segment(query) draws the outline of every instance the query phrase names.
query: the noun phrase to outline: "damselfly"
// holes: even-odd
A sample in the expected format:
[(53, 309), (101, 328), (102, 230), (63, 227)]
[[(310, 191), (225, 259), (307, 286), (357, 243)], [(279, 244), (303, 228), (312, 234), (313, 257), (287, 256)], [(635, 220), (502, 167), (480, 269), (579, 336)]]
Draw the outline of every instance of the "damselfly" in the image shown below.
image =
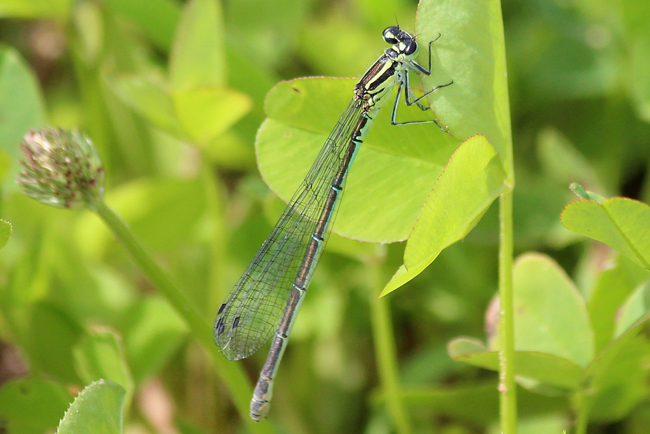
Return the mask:
[(257, 421), (262, 420), (269, 412), (273, 381), (298, 312), (325, 244), (350, 166), (374, 119), (397, 84), (397, 93), (391, 116), (391, 124), (396, 125), (419, 123), (433, 123), (446, 132), (435, 120), (396, 123), (397, 104), (403, 91), (407, 106), (415, 104), (422, 110), (428, 109), (420, 101), (429, 94), (452, 83), (441, 85), (416, 98), (409, 85), (409, 71), (425, 75), (431, 74), (431, 45), (437, 38), (429, 43), (429, 68), (425, 69), (414, 60), (418, 53), (418, 45), (414, 37), (397, 26), (391, 26), (384, 30), (383, 39), (392, 46), (371, 66), (354, 88), (354, 96), (328, 138), (313, 165), (285, 209), (276, 225), (218, 311), (214, 327), (214, 340), (228, 360), (239, 360), (252, 355), (273, 336), (271, 347), (254, 392), (250, 408), (250, 416)]

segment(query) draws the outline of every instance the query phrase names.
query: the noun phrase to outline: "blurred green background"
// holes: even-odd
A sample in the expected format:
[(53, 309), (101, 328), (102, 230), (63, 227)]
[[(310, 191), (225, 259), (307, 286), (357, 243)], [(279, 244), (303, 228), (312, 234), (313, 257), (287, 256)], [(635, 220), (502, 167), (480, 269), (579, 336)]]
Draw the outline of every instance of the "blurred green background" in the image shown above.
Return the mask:
[[(21, 433), (53, 432), (74, 394), (89, 383), (76, 356), (90, 336), (116, 343), (121, 372), (133, 392), (125, 421), (126, 433), (233, 433), (245, 430), (212, 363), (188, 333), (186, 326), (144, 277), (95, 214), (46, 207), (20, 194), (14, 182), (21, 138), (29, 128), (49, 125), (84, 130), (98, 147), (107, 172), (106, 202), (126, 220), (148, 250), (210, 318), (269, 232), (281, 203), (265, 185), (256, 168), (254, 141), (264, 117), (264, 95), (280, 80), (304, 76), (359, 77), (386, 47), (380, 37), (383, 28), (396, 23), (412, 32), (417, 4), (411, 1), (233, 0), (213, 4), (216, 27), (206, 29), (206, 43), (194, 52), (172, 50), (175, 43), (192, 35), (177, 33), (184, 3), (172, 0), (127, 1), (0, 0), (0, 171), (2, 186), (0, 217), (13, 223), (13, 236), (0, 253), (0, 432)], [(533, 250), (553, 256), (588, 298), (601, 271), (618, 262), (614, 253), (565, 230), (558, 220), (563, 207), (575, 198), (567, 187), (574, 180), (605, 196), (620, 195), (650, 201), (650, 3), (645, 0), (505, 0), (503, 7), (517, 186), (515, 190), (515, 254)], [(394, 431), (380, 391), (371, 317), (373, 300), (401, 263), (405, 243), (373, 245), (331, 238), (306, 298), (279, 373), (270, 417), (277, 432), (304, 433), (362, 432), (381, 433)], [(494, 205), (470, 235), (447, 250), (421, 275), (388, 297), (404, 401), (416, 432), (465, 433), (499, 432), (496, 374), (453, 361), (447, 354), (447, 343), (457, 335), (486, 339), (486, 310), (497, 289), (497, 211)], [(566, 397), (537, 395), (520, 391), (521, 432), (560, 433), (572, 420)], [(190, 79), (220, 86), (221, 105), (209, 108), (208, 121), (179, 119), (189, 136), (179, 131), (179, 120), (169, 118), (167, 96)], [(594, 433), (643, 433), (650, 422), (650, 401), (641, 399), (620, 417), (591, 426)], [(182, 67), (183, 57), (203, 57), (215, 74), (198, 78)], [(267, 353), (262, 351), (241, 363), (254, 382)], [(200, 108), (201, 98), (184, 101)]]

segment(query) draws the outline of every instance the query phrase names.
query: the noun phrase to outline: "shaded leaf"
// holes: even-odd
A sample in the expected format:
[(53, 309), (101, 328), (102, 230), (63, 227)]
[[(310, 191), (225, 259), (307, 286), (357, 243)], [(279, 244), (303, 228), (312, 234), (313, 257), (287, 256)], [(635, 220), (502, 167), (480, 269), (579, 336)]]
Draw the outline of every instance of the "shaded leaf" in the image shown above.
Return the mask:
[(32, 369), (36, 372), (43, 372), (63, 383), (79, 383), (79, 378), (73, 367), (72, 347), (78, 340), (82, 333), (82, 328), (71, 316), (69, 312), (65, 312), (59, 308), (44, 302), (40, 302), (29, 307), (25, 322), (27, 325), (23, 335), (23, 347), (27, 352)]
[(513, 275), (515, 322), (515, 347), (517, 351), (539, 351), (567, 359), (580, 366), (586, 366), (592, 359), (594, 352), (594, 340), (584, 300), (571, 280), (551, 258), (540, 254), (526, 254), (518, 258), (515, 264)]
[(43, 433), (56, 427), (65, 411), (71, 402), (72, 398), (65, 387), (50, 381), (33, 378), (24, 378), (3, 384), (0, 390), (0, 419), (3, 423), (2, 425), (6, 432), (14, 434)]
[[(516, 375), (534, 380), (557, 387), (570, 390), (578, 389), (584, 370), (579, 366), (569, 360), (551, 354), (533, 351), (517, 351), (515, 353), (515, 363)], [(498, 351), (475, 351), (480, 349), (479, 345), (465, 338), (458, 338), (449, 343), (450, 355), (455, 360), (498, 372), (499, 368)]]
[(650, 283), (646, 282), (645, 284), (639, 286), (622, 306), (616, 316), (617, 320), (616, 329), (614, 333), (615, 338), (621, 335), (631, 327), (636, 324), (637, 321), (647, 314), (650, 307)]
[(600, 421), (613, 421), (623, 417), (648, 396), (648, 381), (649, 367), (647, 361), (650, 356), (650, 318), (647, 314), (631, 328), (602, 351), (597, 356), (587, 369), (585, 375), (585, 387), (588, 392), (583, 399), (591, 420)]
[[(410, 409), (431, 411), (444, 415), (479, 424), (486, 424), (499, 419), (499, 395), (497, 381), (481, 384), (468, 386), (458, 385), (451, 387), (437, 387), (403, 388), (401, 396), (404, 402)], [(553, 412), (564, 412), (568, 404), (565, 397), (547, 397), (520, 389), (517, 393), (519, 412), (522, 417), (528, 418), (534, 415), (547, 414)]]
[(598, 353), (613, 340), (621, 306), (628, 297), (644, 280), (648, 279), (648, 271), (641, 268), (624, 256), (620, 255), (614, 267), (604, 270), (598, 275), (588, 302), (588, 310), (595, 340), (595, 349)]

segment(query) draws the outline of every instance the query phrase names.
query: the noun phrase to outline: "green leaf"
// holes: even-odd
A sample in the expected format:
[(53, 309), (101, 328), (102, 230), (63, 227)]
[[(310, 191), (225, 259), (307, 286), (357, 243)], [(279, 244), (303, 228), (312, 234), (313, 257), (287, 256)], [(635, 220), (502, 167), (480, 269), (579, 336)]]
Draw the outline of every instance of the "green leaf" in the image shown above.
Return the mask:
[(0, 219), (0, 248), (4, 247), (8, 241), (12, 233), (12, 224), (4, 220)]
[(614, 421), (623, 417), (648, 396), (648, 379), (649, 369), (647, 361), (650, 356), (650, 316), (646, 315), (620, 337), (598, 354), (585, 373), (585, 385), (587, 392), (584, 397), (584, 404), (588, 409), (590, 420), (597, 421)]
[[(645, 23), (637, 23), (636, 26), (628, 31), (627, 48), (627, 59), (629, 63), (626, 67), (628, 71), (628, 79), (626, 83), (630, 87), (629, 94), (639, 116), (647, 122), (650, 121), (650, 82), (647, 78), (647, 72), (650, 67), (650, 31)], [(621, 4), (622, 11), (626, 12), (635, 19), (646, 16), (648, 8), (641, 6), (644, 2), (632, 2), (630, 6), (626, 2)]]
[(170, 57), (170, 85), (173, 92), (185, 91), (204, 87), (223, 86), (226, 82), (226, 77), (224, 45), (225, 40), (222, 25), (222, 14), (219, 2), (212, 0), (192, 0), (185, 5), (176, 34)]
[[(205, 200), (202, 184), (197, 179), (188, 181), (163, 181), (139, 180), (124, 184), (107, 195), (106, 199), (129, 225), (145, 245), (155, 251), (170, 251), (187, 242), (188, 233), (199, 221), (202, 215)], [(94, 215), (86, 214), (81, 217), (80, 223), (76, 231), (80, 246), (88, 254), (94, 257), (99, 257), (108, 249), (116, 248), (112, 233)]]
[(456, 359), (473, 354), (479, 354), (489, 352), (489, 348), (480, 340), (473, 338), (460, 337), (452, 340), (448, 343), (447, 347), (449, 355), (454, 359)]
[[(377, 250), (382, 248), (381, 246), (374, 244), (362, 242), (342, 237), (336, 234), (331, 234), (327, 244), (327, 251), (349, 256), (359, 259), (366, 258), (379, 254)], [(287, 204), (275, 196), (272, 196), (264, 202), (264, 214), (267, 220), (270, 224), (274, 224), (280, 217)], [(255, 253), (259, 246), (255, 243), (255, 249), (251, 254)]]
[(419, 64), (428, 65), (428, 43), (441, 35), (432, 48), (432, 74), (422, 80), (429, 89), (454, 79), (452, 85), (432, 94), (428, 99), (441, 124), (447, 126), (453, 136), (460, 140), (464, 140), (476, 134), (484, 134), (497, 151), (509, 179), (512, 175), (512, 146), (504, 36), (500, 2), (495, 0), (480, 2), (469, 0), (442, 0), (421, 3), (416, 18), (416, 33), (420, 43)]
[(647, 314), (650, 306), (650, 283), (647, 282), (636, 289), (617, 313), (617, 321), (615, 335), (617, 338), (631, 327), (640, 319)]
[(586, 184), (591, 188), (602, 191), (603, 189), (599, 180), (596, 172), (585, 158), (573, 145), (566, 137), (555, 128), (547, 127), (538, 134), (537, 143), (538, 141), (537, 151), (538, 157), (546, 173), (554, 180), (563, 184), (568, 184), (575, 181)]
[(266, 69), (275, 68), (292, 61), (290, 56), (295, 53), (294, 49), (298, 41), (299, 32), (303, 31), (316, 2), (312, 0), (247, 0), (245, 1), (223, 2), (226, 9), (227, 23), (228, 45), (234, 48), (237, 52), (245, 54), (255, 61), (256, 67)]
[(7, 193), (16, 190), (15, 177), (19, 170), (17, 162), (20, 155), (20, 144), (24, 136), (30, 128), (37, 128), (43, 126), (45, 122), (45, 109), (38, 81), (34, 73), (16, 50), (4, 47), (0, 49), (0, 149), (9, 155), (12, 166), (6, 179), (0, 179), (3, 183), (3, 189)]
[(592, 359), (594, 352), (594, 340), (584, 300), (571, 280), (551, 258), (538, 254), (526, 254), (516, 260), (513, 275), (515, 322), (515, 347), (517, 351), (537, 351), (551, 354), (571, 361), (580, 366), (586, 366)]
[(120, 385), (107, 380), (99, 380), (89, 385), (79, 394), (66, 413), (59, 426), (56, 434), (122, 434), (123, 410), (125, 391)]
[(64, 18), (68, 13), (72, 0), (2, 0), (0, 3), (0, 17), (25, 18), (31, 19), (40, 18)]
[(166, 302), (157, 297), (148, 297), (141, 300), (125, 315), (127, 322), (124, 327), (124, 344), (135, 383), (140, 384), (147, 378), (160, 370), (178, 348), (187, 334), (187, 327), (184, 322)]
[(222, 134), (248, 113), (252, 106), (252, 100), (246, 94), (227, 88), (205, 87), (186, 90), (172, 93), (172, 97), (178, 118), (184, 129), (195, 143), (203, 144)]
[(125, 402), (129, 405), (133, 393), (134, 387), (122, 348), (117, 336), (113, 333), (108, 331), (95, 331), (83, 337), (73, 350), (75, 365), (77, 371), (84, 384), (88, 384), (94, 381), (102, 379), (110, 380), (125, 387)]
[(594, 192), (586, 190), (578, 183), (574, 182), (569, 185), (570, 190), (577, 196), (582, 199), (592, 200), (600, 204), (605, 201), (604, 197)]
[(153, 125), (177, 138), (181, 139), (186, 138), (186, 134), (182, 126), (177, 118), (173, 100), (166, 91), (163, 84), (151, 79), (145, 77), (132, 76), (128, 77), (123, 77), (110, 82), (115, 92), (124, 103), (128, 105)]
[(473, 228), (492, 202), (505, 190), (503, 169), (494, 149), (483, 136), (474, 136), (461, 145), (453, 155), (432, 190), (417, 220), (407, 244), (404, 256), (404, 264), (387, 284), (381, 295), (385, 295), (396, 289), (413, 278), (426, 268), (439, 254), (442, 250), (462, 238)]
[[(386, 109), (377, 117), (351, 169), (333, 231), (345, 237), (372, 242), (391, 242), (404, 239), (408, 236), (425, 199), (456, 143), (434, 125), (412, 125), (397, 127), (390, 125), (390, 109)], [(266, 101), (266, 110), (269, 117), (259, 130), (256, 142), (258, 164), (263, 177), (272, 190), (287, 202), (300, 184), (350, 99), (355, 81), (338, 79), (301, 79), (281, 83), (269, 92)]]
[(25, 318), (26, 330), (22, 331), (23, 346), (28, 356), (31, 367), (34, 372), (42, 372), (64, 383), (79, 383), (79, 378), (73, 367), (72, 347), (78, 340), (82, 333), (81, 327), (69, 314), (52, 305), (45, 303), (37, 303), (28, 307), (28, 313)]
[[(498, 385), (494, 382), (474, 386), (457, 385), (450, 387), (402, 388), (402, 398), (403, 404), (408, 406), (409, 410), (418, 413), (422, 411), (449, 416), (453, 418), (472, 422), (478, 424), (485, 424), (498, 418), (498, 394), (497, 389)], [(382, 403), (386, 398), (383, 393), (376, 399)]]
[(127, 17), (137, 24), (151, 41), (159, 48), (167, 52), (173, 41), (173, 34), (181, 15), (180, 7), (178, 3), (172, 0), (141, 0), (137, 1), (125, 0), (106, 0), (105, 4), (113, 8), (121, 14)]
[(33, 378), (24, 378), (3, 384), (0, 390), (0, 418), (3, 422), (3, 427), (7, 433), (18, 434), (44, 433), (50, 431), (58, 424), (61, 417), (71, 402), (72, 398), (64, 386), (45, 380)]
[(648, 271), (641, 268), (621, 254), (614, 267), (602, 271), (598, 276), (588, 302), (588, 310), (595, 338), (595, 348), (597, 352), (601, 350), (613, 340), (616, 324), (616, 320), (619, 315), (619, 309), (628, 296), (644, 281), (648, 279)]
[[(579, 388), (584, 370), (570, 360), (551, 354), (534, 351), (517, 351), (515, 353), (515, 361), (516, 375), (564, 389), (575, 390)], [(469, 364), (498, 372), (499, 368), (498, 351), (487, 351), (484, 346), (472, 339), (460, 338), (452, 340), (448, 346), (450, 355), (454, 360), (464, 362)]]
[[(428, 414), (441, 415), (481, 425), (496, 421), (499, 417), (499, 400), (498, 383), (490, 381), (472, 385), (455, 384), (451, 386), (433, 387), (402, 388), (401, 394), (404, 405), (416, 413), (424, 410)], [(565, 397), (549, 397), (528, 392), (524, 389), (517, 392), (519, 413), (524, 421), (535, 415), (562, 414), (566, 411), (568, 404)], [(532, 431), (536, 433), (559, 433), (562, 431)], [(385, 395), (379, 397), (385, 399)]]
[(650, 222), (650, 206), (641, 202), (626, 198), (613, 198), (605, 201), (601, 204), (592, 201), (584, 200), (568, 204), (561, 216), (561, 220), (565, 228), (602, 242), (610, 246), (646, 269), (650, 269), (650, 231), (648, 231), (648, 222)]

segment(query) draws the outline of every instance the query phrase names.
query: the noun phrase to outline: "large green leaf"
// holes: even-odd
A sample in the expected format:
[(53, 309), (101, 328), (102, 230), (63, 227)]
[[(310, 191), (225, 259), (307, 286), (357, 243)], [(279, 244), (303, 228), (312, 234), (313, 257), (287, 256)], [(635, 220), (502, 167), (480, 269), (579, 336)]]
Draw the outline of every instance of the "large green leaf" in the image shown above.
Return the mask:
[(483, 136), (474, 136), (461, 145), (452, 156), (430, 194), (419, 216), (407, 243), (404, 258), (404, 263), (383, 290), (382, 296), (396, 289), (423, 271), (438, 255), (446, 247), (463, 238), (475, 225), (490, 205), (505, 189), (504, 181), (505, 175), (496, 152)]
[(540, 351), (564, 358), (582, 367), (586, 366), (592, 359), (594, 352), (594, 340), (584, 300), (571, 280), (551, 258), (540, 254), (527, 254), (517, 259), (513, 275), (515, 322), (515, 348), (519, 351)]
[(504, 36), (500, 1), (494, 0), (477, 2), (472, 0), (439, 0), (421, 2), (416, 19), (416, 32), (420, 46), (419, 62), (426, 66), (428, 62), (428, 42), (440, 37), (433, 45), (432, 74), (423, 80), (428, 89), (453, 80), (453, 85), (431, 95), (429, 100), (441, 124), (447, 126), (454, 137), (464, 140), (476, 134), (484, 134), (496, 150), (503, 164), (508, 178), (512, 178), (512, 146)]
[(59, 426), (57, 434), (122, 434), (123, 410), (125, 391), (120, 385), (107, 380), (99, 380), (89, 385), (79, 394), (66, 413)]
[(590, 200), (583, 200), (569, 204), (564, 210), (561, 217), (562, 223), (568, 229), (607, 244), (646, 269), (650, 269), (650, 233), (648, 226), (650, 219), (650, 206), (641, 202), (631, 199), (618, 197), (606, 200), (601, 203)]
[[(364, 241), (389, 242), (405, 239), (409, 234), (422, 205), (456, 143), (432, 124), (399, 126), (390, 125), (388, 107), (379, 116), (369, 133), (351, 169), (342, 203), (333, 230), (340, 235)], [(256, 142), (258, 162), (262, 175), (273, 191), (286, 201), (290, 198), (301, 182), (352, 95), (355, 80), (321, 79), (302, 79), (280, 83), (266, 97), (266, 110), (269, 117), (261, 127)]]

